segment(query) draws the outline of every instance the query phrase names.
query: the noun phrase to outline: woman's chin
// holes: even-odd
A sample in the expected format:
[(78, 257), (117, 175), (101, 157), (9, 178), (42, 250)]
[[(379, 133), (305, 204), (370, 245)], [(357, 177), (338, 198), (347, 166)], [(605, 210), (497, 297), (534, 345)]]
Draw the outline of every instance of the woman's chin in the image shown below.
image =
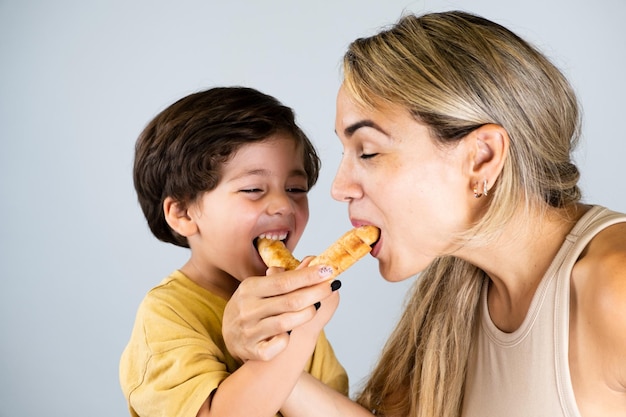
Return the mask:
[(400, 282), (412, 277), (419, 273), (412, 270), (407, 270), (395, 267), (395, 268), (389, 263), (385, 263), (379, 262), (379, 271), (381, 275), (386, 281), (391, 282)]

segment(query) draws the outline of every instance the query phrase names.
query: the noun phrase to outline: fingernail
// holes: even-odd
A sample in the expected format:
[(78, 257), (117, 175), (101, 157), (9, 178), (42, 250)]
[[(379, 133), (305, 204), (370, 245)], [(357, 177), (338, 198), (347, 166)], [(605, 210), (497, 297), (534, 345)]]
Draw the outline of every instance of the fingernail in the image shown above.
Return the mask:
[(316, 302), (314, 305), (315, 309), (318, 310), (319, 310), (319, 309), (321, 306), (321, 302)]
[(340, 280), (334, 280), (331, 284), (331, 289), (333, 292), (338, 290), (339, 289), (340, 289), (342, 284)]
[(334, 272), (332, 267), (328, 266), (324, 266), (319, 269), (319, 275), (324, 278), (331, 276), (333, 273)]

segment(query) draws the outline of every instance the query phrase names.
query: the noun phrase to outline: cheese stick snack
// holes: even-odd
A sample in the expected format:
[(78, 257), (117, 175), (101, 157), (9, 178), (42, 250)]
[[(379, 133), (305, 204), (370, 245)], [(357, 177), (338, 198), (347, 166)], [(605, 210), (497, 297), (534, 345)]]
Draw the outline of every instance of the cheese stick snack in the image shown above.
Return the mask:
[(380, 232), (378, 228), (370, 225), (366, 225), (348, 231), (323, 252), (311, 261), (309, 265), (317, 265), (322, 264), (332, 266), (334, 270), (333, 277), (345, 271), (357, 261), (369, 253), (372, 249), (371, 245), (378, 240)]
[[(329, 279), (333, 278), (343, 272), (360, 259), (371, 251), (371, 245), (378, 240), (380, 232), (378, 228), (370, 225), (366, 225), (348, 231), (323, 252), (311, 261), (309, 265), (314, 265), (323, 264), (333, 267), (334, 273)], [(273, 266), (282, 267), (286, 269), (295, 269), (300, 263), (290, 252), (281, 241), (265, 239), (259, 239), (257, 243), (257, 247), (262, 258), (268, 267)]]
[(264, 238), (259, 238), (256, 243), (258, 252), (263, 260), (267, 267), (281, 267), (287, 270), (295, 269), (300, 263), (285, 246), (283, 242), (279, 240), (275, 240)]

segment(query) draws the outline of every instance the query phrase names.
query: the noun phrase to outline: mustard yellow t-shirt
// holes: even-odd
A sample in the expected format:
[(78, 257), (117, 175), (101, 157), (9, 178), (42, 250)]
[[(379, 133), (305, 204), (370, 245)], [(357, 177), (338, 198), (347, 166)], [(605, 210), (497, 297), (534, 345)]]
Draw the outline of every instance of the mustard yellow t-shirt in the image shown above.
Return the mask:
[[(121, 357), (120, 366), (120, 381), (123, 392), (128, 402), (131, 416), (151, 417), (156, 416), (179, 417), (195, 417), (201, 405), (223, 380), (238, 368), (238, 364), (227, 351), (222, 336), (222, 318), (227, 301), (197, 285), (179, 271), (175, 271), (149, 292), (139, 307), (130, 340)], [(348, 376), (335, 356), (330, 344), (322, 332), (318, 340), (314, 353), (305, 370), (331, 387), (347, 395), (348, 391)]]

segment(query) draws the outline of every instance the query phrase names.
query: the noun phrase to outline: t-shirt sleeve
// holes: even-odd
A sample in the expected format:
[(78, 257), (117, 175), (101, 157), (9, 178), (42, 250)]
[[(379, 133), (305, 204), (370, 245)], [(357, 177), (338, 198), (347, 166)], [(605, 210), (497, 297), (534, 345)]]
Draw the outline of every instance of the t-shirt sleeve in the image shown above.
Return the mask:
[(227, 369), (225, 355), (208, 335), (200, 333), (170, 309), (155, 305), (156, 303), (144, 302), (140, 308), (130, 341), (122, 356), (120, 364), (120, 381), (132, 413), (141, 416), (195, 417), (201, 405), (207, 398), (230, 373)]
[[(128, 403), (131, 415), (143, 417), (165, 416), (172, 417), (195, 417), (201, 405), (239, 365), (226, 350), (221, 331), (222, 318), (225, 301), (213, 298), (207, 293), (202, 293), (182, 279), (170, 279), (149, 293), (140, 305), (129, 342), (121, 357), (119, 374), (121, 386)], [(346, 372), (337, 359), (323, 331), (318, 338), (315, 350), (307, 365), (305, 370), (332, 388), (344, 394), (348, 395), (348, 380)]]

